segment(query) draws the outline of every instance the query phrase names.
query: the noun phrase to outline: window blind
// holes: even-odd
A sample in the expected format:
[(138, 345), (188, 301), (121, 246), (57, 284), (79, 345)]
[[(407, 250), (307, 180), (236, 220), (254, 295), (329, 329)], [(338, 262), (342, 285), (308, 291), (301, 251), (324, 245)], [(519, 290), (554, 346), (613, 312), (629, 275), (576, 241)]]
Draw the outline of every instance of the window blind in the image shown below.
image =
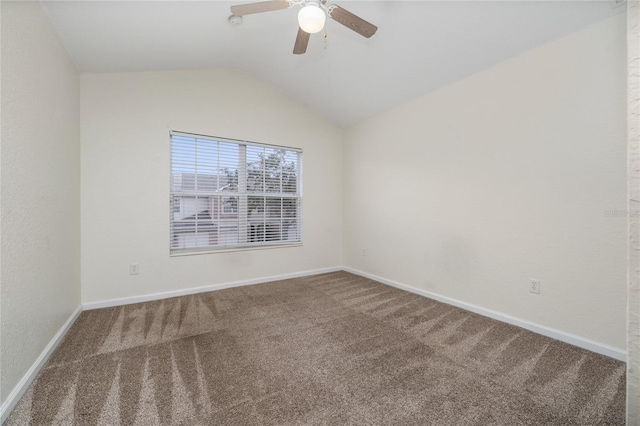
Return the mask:
[(171, 145), (170, 249), (171, 253), (198, 250), (209, 250), (279, 245), (301, 243), (302, 239), (302, 149), (270, 145), (176, 132), (171, 132)]

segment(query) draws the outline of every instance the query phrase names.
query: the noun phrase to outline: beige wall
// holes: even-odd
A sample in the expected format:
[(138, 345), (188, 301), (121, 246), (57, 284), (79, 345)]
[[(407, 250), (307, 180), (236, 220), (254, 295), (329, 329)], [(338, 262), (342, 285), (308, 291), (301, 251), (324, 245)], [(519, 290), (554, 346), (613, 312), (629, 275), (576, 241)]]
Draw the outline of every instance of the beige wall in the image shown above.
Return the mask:
[[(628, 82), (628, 154), (629, 158), (628, 180), (629, 212), (640, 212), (640, 3), (636, 1), (628, 1), (627, 7)], [(629, 254), (628, 275), (629, 284), (628, 295), (628, 361), (627, 390), (627, 425), (633, 425), (640, 424), (640, 217), (632, 214), (629, 219)]]
[(39, 2), (8, 2), (2, 1), (1, 39), (1, 206), (1, 367), (0, 400), (4, 403), (11, 392), (80, 303), (80, 242), (79, 81), (76, 71), (43, 12)]
[[(345, 151), (345, 264), (351, 268), (609, 346), (624, 352), (626, 344), (626, 216), (606, 217), (605, 210), (626, 210), (625, 43), (625, 15), (619, 15), (522, 55), (361, 123), (347, 132)], [(542, 292), (538, 295), (527, 292), (528, 278), (539, 278)]]
[[(85, 75), (81, 76), (82, 170), (82, 299), (84, 303), (181, 290), (211, 285), (342, 266), (342, 131), (317, 116), (274, 88), (246, 74), (233, 71), (218, 70)], [(303, 246), (173, 257), (169, 257), (169, 134), (172, 130), (296, 147), (304, 149), (303, 182)], [(140, 263), (140, 275), (129, 276), (129, 263)]]

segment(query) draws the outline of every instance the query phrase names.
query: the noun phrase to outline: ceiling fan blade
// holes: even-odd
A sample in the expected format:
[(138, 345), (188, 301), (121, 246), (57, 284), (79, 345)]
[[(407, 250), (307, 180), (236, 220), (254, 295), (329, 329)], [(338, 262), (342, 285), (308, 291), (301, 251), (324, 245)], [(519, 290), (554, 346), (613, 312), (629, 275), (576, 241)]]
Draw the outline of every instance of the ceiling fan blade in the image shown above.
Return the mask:
[(299, 28), (294, 46), (293, 53), (296, 54), (304, 54), (306, 51), (308, 43), (310, 38), (310, 34), (306, 32)]
[(329, 9), (328, 13), (331, 18), (343, 25), (363, 36), (369, 38), (375, 34), (378, 28), (374, 25), (355, 15), (341, 7), (333, 4)]
[(274, 11), (289, 8), (291, 4), (286, 0), (274, 0), (270, 1), (266, 1), (262, 2), (239, 5), (232, 6), (230, 7), (232, 15), (239, 15), (241, 16), (250, 14)]

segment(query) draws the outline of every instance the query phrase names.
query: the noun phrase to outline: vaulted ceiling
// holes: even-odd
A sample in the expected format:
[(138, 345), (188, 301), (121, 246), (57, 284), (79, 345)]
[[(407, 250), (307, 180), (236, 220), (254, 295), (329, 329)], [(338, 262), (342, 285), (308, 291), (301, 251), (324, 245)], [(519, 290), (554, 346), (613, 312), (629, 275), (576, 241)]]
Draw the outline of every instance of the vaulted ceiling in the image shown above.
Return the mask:
[(624, 11), (624, 7), (613, 8), (610, 1), (336, 1), (340, 6), (379, 26), (379, 31), (367, 40), (329, 18), (325, 32), (312, 35), (306, 55), (292, 55), (297, 28), (296, 8), (246, 16), (240, 26), (229, 25), (230, 5), (248, 3), (252, 1), (181, 1), (41, 1), (79, 72), (89, 73), (189, 69), (230, 68), (249, 73), (271, 84), (340, 126), (347, 127), (376, 114), (484, 69), (504, 60)]

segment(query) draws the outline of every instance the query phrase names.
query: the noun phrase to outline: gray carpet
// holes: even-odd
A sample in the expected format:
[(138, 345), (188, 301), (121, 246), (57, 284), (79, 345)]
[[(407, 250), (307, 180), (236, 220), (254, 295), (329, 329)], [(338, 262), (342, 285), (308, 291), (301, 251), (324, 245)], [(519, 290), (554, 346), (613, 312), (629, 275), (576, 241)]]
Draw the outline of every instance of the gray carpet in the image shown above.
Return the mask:
[(344, 272), (332, 273), (132, 305), (83, 312), (8, 419), (6, 425), (255, 425), (347, 424), (452, 425), (516, 425), (625, 424), (625, 364), (525, 330)]

